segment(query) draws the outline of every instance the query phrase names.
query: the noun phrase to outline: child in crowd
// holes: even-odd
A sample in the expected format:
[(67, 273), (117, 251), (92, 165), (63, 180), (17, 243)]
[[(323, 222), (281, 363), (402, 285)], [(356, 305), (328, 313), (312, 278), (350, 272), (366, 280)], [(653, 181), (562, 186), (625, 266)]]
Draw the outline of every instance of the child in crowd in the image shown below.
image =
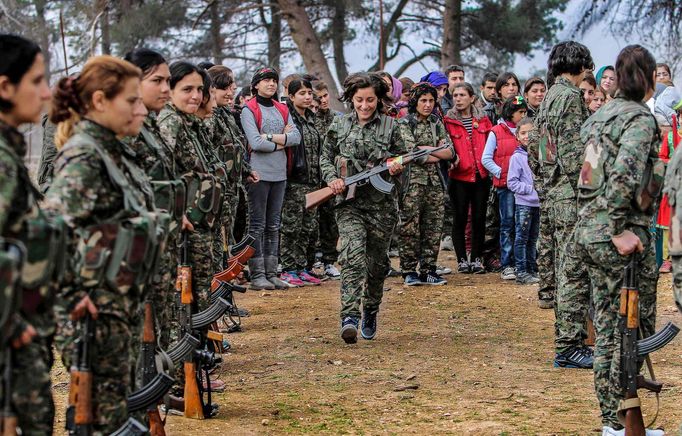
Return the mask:
[(594, 113), (602, 107), (606, 101), (607, 92), (601, 87), (597, 87), (594, 92), (593, 98), (588, 107), (591, 113)]
[(514, 193), (515, 207), (515, 229), (514, 254), (516, 269), (516, 282), (525, 285), (539, 283), (537, 264), (536, 262), (537, 252), (536, 245), (539, 233), (540, 205), (538, 194), (534, 187), (533, 174), (529, 167), (527, 147), (529, 133), (533, 125), (532, 119), (524, 118), (517, 124), (516, 135), (519, 145), (510, 159), (507, 180), (507, 188)]
[(527, 114), (527, 105), (525, 100), (522, 96), (518, 95), (506, 100), (502, 105), (500, 121), (492, 128), (491, 133), (488, 137), (482, 158), (482, 163), (489, 173), (493, 175), (493, 185), (496, 190), (499, 201), (500, 225), (500, 246), (502, 270), (501, 277), (505, 280), (512, 280), (516, 279), (514, 268), (513, 253), (514, 209), (514, 196), (507, 186), (507, 177), (510, 159), (519, 145), (515, 135), (517, 125)]

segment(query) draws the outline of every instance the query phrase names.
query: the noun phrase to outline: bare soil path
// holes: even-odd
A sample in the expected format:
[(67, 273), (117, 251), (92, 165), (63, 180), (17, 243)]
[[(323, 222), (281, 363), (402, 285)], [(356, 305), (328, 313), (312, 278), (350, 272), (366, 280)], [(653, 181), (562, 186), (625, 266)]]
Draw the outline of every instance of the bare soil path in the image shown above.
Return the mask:
[[(386, 293), (379, 317), (379, 332), (375, 340), (346, 346), (338, 336), (339, 282), (284, 291), (252, 292), (238, 296), (238, 303), (251, 311), (252, 316), (243, 320), (244, 332), (228, 335), (233, 348), (225, 357), (221, 374), (229, 389), (215, 397), (221, 409), (217, 418), (200, 422), (171, 415), (166, 426), (170, 435), (229, 434), (447, 434), (502, 435), (598, 434), (601, 427), (591, 371), (553, 368), (553, 311), (537, 308), (535, 286), (520, 286), (501, 280), (496, 273), (477, 276), (452, 274), (446, 287), (403, 287), (400, 279), (386, 280), (391, 289)], [(675, 339), (672, 344), (652, 356), (658, 377), (665, 383), (658, 423), (670, 434), (677, 434), (682, 418), (682, 338)], [(675, 309), (670, 289), (670, 274), (659, 281), (658, 326), (672, 320), (682, 327), (682, 317)], [(58, 383), (55, 392), (61, 419), (68, 386)], [(655, 412), (655, 398), (644, 394), (644, 413), (650, 417)], [(62, 367), (54, 369), (57, 382), (67, 380)], [(63, 421), (55, 425), (62, 432)]]

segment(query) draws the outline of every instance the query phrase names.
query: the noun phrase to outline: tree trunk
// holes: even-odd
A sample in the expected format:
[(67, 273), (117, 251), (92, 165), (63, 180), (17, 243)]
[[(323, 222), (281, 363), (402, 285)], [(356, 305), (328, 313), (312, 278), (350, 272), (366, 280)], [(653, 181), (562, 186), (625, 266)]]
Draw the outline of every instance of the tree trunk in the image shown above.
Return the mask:
[(344, 42), (346, 34), (346, 6), (344, 0), (337, 0), (333, 2), (334, 4), (334, 16), (331, 22), (331, 34), (336, 73), (339, 83), (343, 83), (348, 74), (344, 51)]
[(444, 68), (453, 64), (461, 64), (461, 24), (462, 0), (445, 0), (445, 10), (443, 16), (443, 41), (441, 47), (441, 67)]
[(218, 1), (214, 1), (210, 6), (210, 33), (211, 51), (214, 64), (221, 65), (223, 61), (223, 38), (221, 32), (221, 20)]
[(271, 19), (270, 25), (268, 29), (268, 65), (279, 71), (280, 67), (281, 49), (282, 27), (282, 19), (279, 6), (277, 4), (276, 0), (270, 0), (269, 4)]
[(338, 90), (330, 69), (322, 49), (320, 42), (304, 9), (296, 0), (278, 0), (281, 11), (289, 26), (292, 38), (301, 54), (307, 72), (315, 75), (328, 84), (331, 97), (330, 104), (335, 110), (344, 110), (343, 105), (337, 100)]
[(47, 23), (45, 16), (46, 10), (46, 0), (36, 0), (35, 3), (38, 35), (38, 42), (42, 50), (45, 62), (46, 70), (46, 78), (49, 84), (50, 83), (51, 75), (51, 71), (50, 66), (51, 62), (50, 27)]
[(111, 41), (110, 32), (109, 11), (109, 7), (108, 2), (104, 2), (104, 6), (103, 12), (100, 19), (101, 31), (101, 50), (103, 55), (111, 55)]

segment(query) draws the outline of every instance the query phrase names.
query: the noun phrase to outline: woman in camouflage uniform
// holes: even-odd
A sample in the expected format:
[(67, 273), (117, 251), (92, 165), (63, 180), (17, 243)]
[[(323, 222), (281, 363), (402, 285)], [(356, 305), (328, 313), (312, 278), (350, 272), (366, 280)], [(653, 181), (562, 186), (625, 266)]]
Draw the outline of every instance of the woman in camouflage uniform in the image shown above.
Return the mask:
[(320, 181), (319, 172), (319, 157), (321, 145), (320, 135), (315, 126), (315, 116), (309, 108), (313, 98), (313, 90), (311, 82), (303, 78), (296, 78), (288, 84), (288, 107), (293, 120), (301, 135), (301, 141), (293, 150), (291, 167), (289, 171), (282, 212), (281, 243), (282, 280), (295, 285), (320, 285), (320, 280), (309, 272), (314, 264), (315, 250), (318, 233), (318, 209), (305, 210), (305, 195), (317, 189)]
[[(652, 55), (643, 47), (635, 45), (623, 48), (616, 61), (618, 89), (614, 99), (586, 121), (581, 130), (581, 141), (586, 145), (585, 156), (578, 184), (578, 221), (574, 231), (575, 249), (569, 252), (568, 263), (584, 263), (593, 286), (594, 322), (596, 333), (596, 343), (594, 355), (594, 376), (596, 393), (600, 404), (604, 435), (619, 435), (624, 433), (616, 413), (623, 395), (621, 383), (619, 322), (620, 290), (624, 268), (635, 255), (639, 290), (640, 329), (644, 338), (655, 332), (657, 272), (653, 240), (649, 229), (658, 195), (655, 185), (659, 188), (662, 181), (663, 165), (658, 158), (659, 132), (655, 119), (644, 102), (654, 94), (656, 64)], [(572, 275), (583, 270), (566, 265), (569, 283), (581, 283), (585, 278)], [(649, 181), (642, 181), (647, 169), (653, 176)], [(648, 430), (646, 435), (663, 434)]]
[[(127, 420), (126, 398), (131, 386), (130, 355), (131, 329), (136, 325), (142, 293), (138, 274), (126, 266), (139, 262), (126, 254), (120, 265), (112, 260), (120, 253), (135, 254), (146, 260), (148, 253), (132, 252), (131, 245), (121, 248), (116, 244), (123, 236), (122, 229), (134, 223), (153, 223), (153, 193), (144, 172), (133, 163), (134, 154), (116, 138), (136, 133), (146, 112), (140, 98), (140, 70), (128, 62), (109, 56), (100, 56), (89, 59), (78, 78), (62, 78), (57, 85), (50, 115), (51, 122), (58, 123), (55, 144), (60, 151), (56, 158), (54, 180), (46, 194), (45, 207), (62, 214), (75, 235), (74, 278), (62, 291), (62, 309), (74, 322), (89, 317), (96, 319), (90, 353), (93, 378), (92, 386), (93, 429), (98, 432), (111, 433)], [(72, 336), (61, 346), (66, 367), (77, 358)], [(113, 276), (105, 275), (104, 270), (116, 272)]]
[[(27, 222), (40, 216), (37, 202), (41, 196), (30, 180), (28, 170), (24, 163), (26, 148), (24, 137), (16, 128), (26, 123), (38, 123), (44, 104), (50, 99), (50, 92), (45, 77), (45, 61), (40, 49), (34, 42), (14, 35), (0, 35), (0, 50), (5, 60), (0, 67), (0, 256), (4, 256), (4, 237), (27, 242), (28, 232)], [(53, 361), (51, 345), (55, 325), (51, 300), (18, 284), (14, 287), (10, 285), (0, 289), (0, 299), (0, 372), (4, 375), (4, 366), (9, 357), (12, 369), (11, 376), (12, 380), (11, 405), (23, 434), (52, 434), (54, 407), (50, 387), (50, 370)], [(0, 274), (0, 281), (5, 281), (10, 272), (3, 270)], [(6, 395), (3, 384), (0, 388), (0, 395)]]
[[(159, 112), (158, 123), (161, 136), (175, 157), (177, 165), (177, 174), (184, 177), (208, 173), (209, 169), (205, 151), (205, 146), (201, 138), (203, 121), (196, 115), (202, 102), (204, 83), (200, 68), (188, 62), (175, 62), (170, 67), (171, 101)], [(189, 251), (189, 262), (193, 269), (192, 286), (201, 311), (210, 305), (210, 287), (214, 267), (213, 244), (213, 223), (206, 215), (196, 219), (188, 212), (188, 217), (191, 225), (188, 229)], [(188, 198), (188, 203), (192, 202), (193, 198)]]
[[(433, 153), (421, 162), (417, 162), (406, 170), (406, 176), (402, 178), (406, 185), (402, 187), (403, 195), (400, 210), (399, 244), (401, 268), (405, 285), (412, 286), (424, 284), (431, 285), (444, 285), (448, 282), (436, 273), (437, 259), (442, 232), (444, 208), (442, 200), (443, 193), (442, 184), (436, 163), (441, 160), (454, 160), (456, 156), (452, 143), (443, 123), (434, 113), (437, 97), (437, 89), (428, 83), (419, 83), (412, 88), (409, 102), (407, 107), (409, 114), (398, 122), (403, 138), (415, 148), (426, 149), (447, 145), (447, 148)], [(419, 262), (420, 274), (416, 273)]]
[[(323, 179), (336, 195), (336, 217), (340, 238), (340, 253), (339, 262), (342, 267), (341, 288), (341, 336), (346, 343), (355, 343), (361, 315), (360, 309), (361, 299), (363, 308), (361, 335), (368, 340), (375, 338), (377, 324), (377, 316), (383, 293), (388, 245), (398, 217), (397, 202), (398, 190), (394, 189), (390, 195), (383, 194), (368, 184), (354, 189), (354, 198), (350, 199), (343, 195), (346, 190), (344, 178), (361, 171), (369, 166), (379, 164), (390, 156), (402, 154), (406, 149), (399, 127), (393, 119), (382, 114), (383, 104), (388, 98), (388, 86), (377, 74), (357, 73), (345, 79), (342, 100), (352, 106), (352, 111), (342, 117), (335, 118), (326, 135), (320, 158), (320, 168)], [(402, 165), (396, 161), (389, 168), (390, 175), (397, 176), (402, 170)]]

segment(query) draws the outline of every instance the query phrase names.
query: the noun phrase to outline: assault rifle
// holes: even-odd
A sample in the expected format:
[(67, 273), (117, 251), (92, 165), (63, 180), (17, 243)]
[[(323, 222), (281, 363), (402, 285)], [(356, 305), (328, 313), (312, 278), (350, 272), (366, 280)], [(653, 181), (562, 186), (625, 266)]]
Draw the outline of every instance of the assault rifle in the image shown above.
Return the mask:
[(680, 329), (669, 321), (663, 329), (644, 339), (638, 340), (639, 330), (639, 293), (637, 279), (637, 254), (632, 254), (629, 264), (625, 267), (620, 296), (619, 318), (621, 337), (621, 386), (625, 394), (617, 413), (619, 420), (625, 427), (625, 434), (629, 436), (644, 436), (646, 432), (641, 409), (641, 403), (637, 391), (640, 387), (659, 394), (662, 388), (662, 384), (654, 380), (647, 380), (639, 372), (640, 362), (645, 359), (652, 378), (654, 378), (653, 369), (648, 354), (664, 347), (677, 335)]
[[(356, 187), (365, 185), (368, 182), (377, 190), (387, 195), (391, 193), (394, 185), (381, 177), (381, 173), (388, 171), (390, 166), (396, 161), (404, 165), (409, 164), (421, 158), (427, 157), (434, 152), (448, 148), (444, 145), (439, 147), (431, 149), (417, 149), (406, 154), (390, 158), (378, 165), (364, 170), (357, 174), (343, 178), (345, 185), (348, 189), (348, 194), (345, 200), (350, 200), (354, 198)], [(306, 209), (311, 209), (318, 206), (336, 195), (332, 191), (330, 187), (325, 187), (318, 190), (308, 193), (305, 198), (306, 203), (305, 205)]]
[(145, 305), (145, 314), (140, 357), (142, 369), (142, 387), (128, 397), (128, 413), (146, 410), (149, 421), (149, 433), (153, 436), (165, 436), (164, 424), (161, 418), (157, 405), (170, 389), (174, 382), (174, 378), (163, 372), (157, 374), (155, 353), (156, 343), (154, 329), (153, 309), (151, 302), (147, 301)]
[(127, 421), (118, 429), (109, 436), (139, 436), (148, 434), (149, 430), (141, 423), (134, 418), (129, 417)]
[(70, 435), (89, 435), (93, 433), (92, 388), (91, 355), (90, 350), (95, 333), (95, 321), (87, 314), (79, 323), (79, 327), (80, 333), (76, 343), (77, 348), (76, 357), (70, 370), (70, 384), (69, 399), (66, 414), (66, 427)]

